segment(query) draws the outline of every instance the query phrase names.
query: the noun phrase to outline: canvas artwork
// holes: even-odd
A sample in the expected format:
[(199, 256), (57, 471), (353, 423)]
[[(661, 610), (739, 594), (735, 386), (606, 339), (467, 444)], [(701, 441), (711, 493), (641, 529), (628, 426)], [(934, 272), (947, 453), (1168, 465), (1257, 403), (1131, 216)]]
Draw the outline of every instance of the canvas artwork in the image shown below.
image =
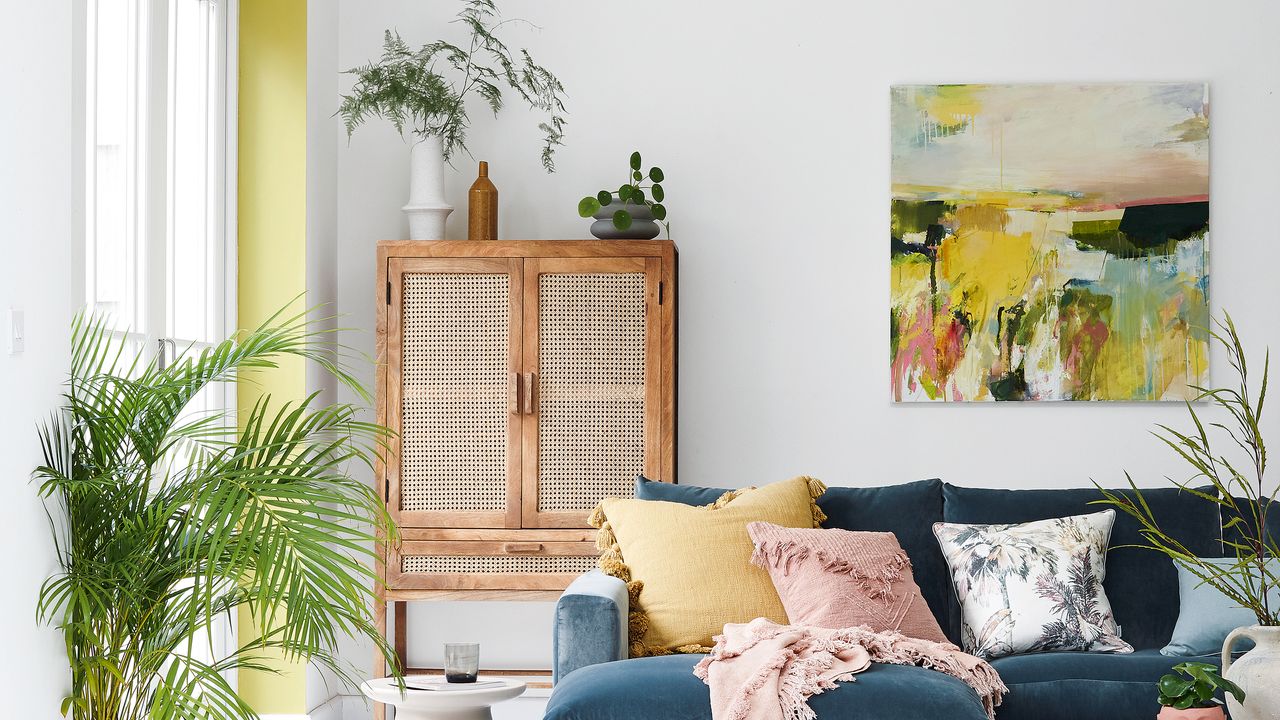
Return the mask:
[(891, 247), (891, 382), (894, 401), (1150, 401), (1190, 399), (1208, 379), (1208, 100), (1204, 83), (895, 86), (891, 92), (892, 154)]

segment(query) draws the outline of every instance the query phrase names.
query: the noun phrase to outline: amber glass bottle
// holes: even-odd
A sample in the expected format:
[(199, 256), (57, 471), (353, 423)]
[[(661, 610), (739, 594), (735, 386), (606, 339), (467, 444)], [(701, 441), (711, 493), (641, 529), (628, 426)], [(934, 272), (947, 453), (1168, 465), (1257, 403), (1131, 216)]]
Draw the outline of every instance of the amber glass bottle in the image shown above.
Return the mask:
[(469, 193), (468, 240), (497, 240), (498, 205), (498, 191), (488, 176), (488, 163), (480, 160), (478, 177), (471, 187)]

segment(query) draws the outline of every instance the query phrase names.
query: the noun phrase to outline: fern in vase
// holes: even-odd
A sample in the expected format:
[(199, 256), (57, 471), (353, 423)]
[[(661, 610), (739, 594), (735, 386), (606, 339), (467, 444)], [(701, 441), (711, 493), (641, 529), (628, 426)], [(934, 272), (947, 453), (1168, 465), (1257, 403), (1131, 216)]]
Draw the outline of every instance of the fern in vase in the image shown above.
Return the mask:
[[(432, 42), (415, 49), (407, 44), (396, 31), (385, 30), (383, 53), (380, 60), (346, 71), (357, 78), (349, 94), (343, 95), (339, 111), (348, 135), (371, 117), (388, 119), (402, 136), (408, 131), (420, 138), (437, 137), (441, 142), (444, 160), (449, 161), (458, 150), (465, 150), (469, 120), (466, 102), (470, 95), (478, 95), (496, 116), (504, 106), (504, 89), (512, 91), (532, 109), (545, 113), (548, 118), (537, 126), (543, 133), (541, 160), (546, 172), (554, 172), (554, 152), (563, 142), (565, 120), (564, 87), (552, 72), (534, 62), (527, 49), (514, 54), (496, 33), (507, 24), (522, 21), (514, 19), (502, 20), (494, 0), (465, 0), (454, 22), (462, 24), (471, 36), (463, 46), (443, 40)], [(460, 80), (450, 80), (437, 70), (442, 67), (451, 68)]]

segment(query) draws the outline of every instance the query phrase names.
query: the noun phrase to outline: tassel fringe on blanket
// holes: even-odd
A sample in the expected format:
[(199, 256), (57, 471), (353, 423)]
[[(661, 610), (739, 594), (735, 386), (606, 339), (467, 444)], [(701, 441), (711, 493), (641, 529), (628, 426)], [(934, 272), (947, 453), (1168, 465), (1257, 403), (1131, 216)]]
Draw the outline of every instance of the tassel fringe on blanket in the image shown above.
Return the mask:
[(897, 632), (874, 633), (862, 626), (835, 630), (803, 626), (783, 626), (760, 617), (746, 624), (726, 624), (710, 654), (695, 666), (694, 673), (710, 687), (713, 720), (815, 720), (816, 715), (806, 702), (810, 696), (835, 688), (837, 682), (850, 681), (873, 662), (917, 666), (945, 673), (970, 685), (980, 697), (989, 718), (994, 719), (994, 710), (1009, 690), (989, 663), (967, 654), (954, 645), (905, 637)]

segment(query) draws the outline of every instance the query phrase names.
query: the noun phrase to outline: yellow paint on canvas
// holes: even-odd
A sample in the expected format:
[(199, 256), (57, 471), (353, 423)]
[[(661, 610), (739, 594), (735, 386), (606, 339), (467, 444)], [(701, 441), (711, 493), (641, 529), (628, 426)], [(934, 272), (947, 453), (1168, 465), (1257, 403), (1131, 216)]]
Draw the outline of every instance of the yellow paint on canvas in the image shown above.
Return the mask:
[(972, 85), (937, 86), (935, 93), (919, 95), (922, 108), (940, 123), (947, 125), (956, 125), (977, 115), (982, 106), (979, 98)]

